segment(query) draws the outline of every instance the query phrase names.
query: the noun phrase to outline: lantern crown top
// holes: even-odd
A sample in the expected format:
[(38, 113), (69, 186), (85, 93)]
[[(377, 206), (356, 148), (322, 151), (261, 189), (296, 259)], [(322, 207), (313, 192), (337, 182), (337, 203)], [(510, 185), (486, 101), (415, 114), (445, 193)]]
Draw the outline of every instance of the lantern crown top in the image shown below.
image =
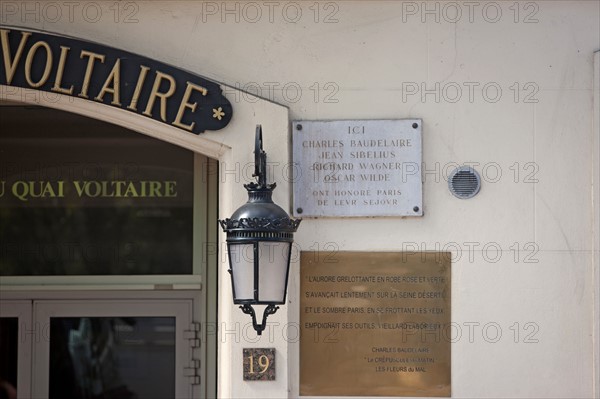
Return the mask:
[[(253, 232), (266, 231), (277, 232), (281, 234), (281, 238), (285, 237), (286, 240), (292, 240), (292, 235), (297, 229), (302, 219), (291, 219), (286, 211), (272, 201), (272, 193), (277, 183), (267, 184), (266, 172), (267, 155), (263, 148), (262, 133), (262, 129), (261, 125), (257, 125), (255, 139), (255, 169), (253, 177), (257, 177), (257, 182), (246, 184), (244, 186), (248, 192), (248, 201), (234, 212), (230, 219), (218, 220), (223, 230), (229, 233), (244, 231), (255, 231)], [(243, 235), (248, 239), (255, 238), (254, 235)]]

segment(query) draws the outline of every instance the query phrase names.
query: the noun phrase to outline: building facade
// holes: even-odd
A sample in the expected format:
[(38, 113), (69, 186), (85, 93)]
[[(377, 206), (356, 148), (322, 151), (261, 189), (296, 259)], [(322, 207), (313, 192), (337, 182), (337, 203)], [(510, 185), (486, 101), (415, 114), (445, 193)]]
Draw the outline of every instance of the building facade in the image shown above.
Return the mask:
[[(63, 2), (3, 1), (0, 7), (3, 58), (0, 91), (0, 305), (3, 384), (14, 388), (18, 397), (209, 397), (388, 396), (370, 389), (381, 383), (361, 358), (344, 365), (338, 352), (360, 344), (344, 335), (316, 336), (322, 361), (307, 357), (307, 309), (308, 256), (334, 260), (335, 276), (343, 276), (344, 256), (379, 259), (386, 254), (450, 253), (445, 348), (452, 353), (444, 370), (447, 391), (426, 390), (405, 396), (593, 398), (599, 396), (600, 200), (600, 5), (599, 1), (475, 2), (320, 2), (215, 2), (209, 1)], [(298, 212), (297, 190), (321, 191), (316, 184), (298, 188), (299, 174), (310, 172), (298, 165), (299, 126), (309, 121), (370, 121), (410, 120), (420, 124), (420, 215), (393, 217), (395, 202), (378, 216), (337, 216), (332, 209), (317, 217)], [(289, 213), (303, 218), (292, 249), (286, 304), (268, 319), (267, 329), (258, 337), (248, 316), (234, 306), (225, 237), (216, 220), (227, 218), (248, 199), (243, 185), (254, 180), (255, 126), (261, 124), (269, 180), (278, 183), (272, 198)], [(448, 177), (459, 166), (470, 166), (480, 177), (480, 191), (470, 199), (459, 199), (449, 191)], [(353, 369), (342, 380), (351, 391), (315, 387), (309, 369), (322, 374)], [(246, 367), (248, 348), (274, 348), (274, 357), (255, 364), (259, 371)], [(354, 193), (313, 195), (345, 208)], [(135, 63), (135, 75), (116, 71), (116, 60)], [(252, 381), (243, 376), (268, 370), (274, 380)], [(363, 331), (351, 337), (364, 343), (382, 331)], [(351, 388), (366, 373), (366, 392)], [(381, 201), (385, 194), (371, 192), (357, 197)], [(71, 66), (80, 73), (79, 80), (67, 78)], [(402, 342), (385, 337), (386, 349)], [(411, 384), (399, 374), (395, 385)], [(335, 278), (329, 292), (345, 280)], [(351, 315), (354, 324), (368, 319)], [(196, 121), (190, 115), (207, 112)]]

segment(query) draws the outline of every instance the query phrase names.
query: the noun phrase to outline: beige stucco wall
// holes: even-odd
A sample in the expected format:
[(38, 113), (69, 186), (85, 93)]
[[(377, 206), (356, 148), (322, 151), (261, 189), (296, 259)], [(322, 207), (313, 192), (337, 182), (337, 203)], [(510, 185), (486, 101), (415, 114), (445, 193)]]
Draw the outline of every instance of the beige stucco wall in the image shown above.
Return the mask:
[[(336, 119), (423, 118), (424, 202), (424, 218), (306, 219), (296, 237), (300, 248), (315, 249), (331, 243), (341, 250), (394, 251), (421, 248), (454, 250), (452, 320), (462, 327), (462, 337), (452, 345), (452, 391), (454, 397), (593, 397), (593, 326), (594, 305), (592, 212), (593, 146), (593, 72), (593, 52), (600, 48), (600, 5), (597, 1), (477, 2), (211, 2), (121, 2), (118, 12), (113, 2), (79, 2), (72, 10), (59, 1), (55, 10), (39, 2), (2, 2), (1, 24), (40, 29), (99, 42), (182, 67), (230, 86), (226, 94), (239, 111), (224, 135), (237, 138), (247, 133), (249, 140), (227, 140), (232, 149), (220, 152), (224, 166), (251, 160), (249, 150), (257, 115), (263, 115), (269, 160), (283, 165), (290, 161), (286, 144), (292, 135), (280, 127), (286, 122), (285, 111), (234, 89), (249, 91), (289, 107), (289, 119)], [(298, 395), (298, 347), (294, 339), (285, 341), (279, 328), (272, 339), (268, 334), (258, 342), (238, 341), (235, 333), (222, 337), (218, 387), (222, 396), (249, 397)], [(241, 378), (241, 347), (276, 346), (281, 355), (276, 383), (247, 383)], [(473, 162), (484, 179), (480, 195), (464, 202), (451, 196), (444, 180), (452, 165)], [(290, 277), (290, 305), (271, 319), (282, 324), (298, 322), (299, 271), (296, 263)], [(231, 304), (227, 275), (223, 273), (219, 309), (222, 323), (247, 322)], [(221, 177), (229, 191), (222, 192), (221, 217), (245, 201), (243, 192), (235, 190), (231, 174)], [(276, 167), (276, 201), (289, 204), (290, 188)], [(481, 332), (486, 323), (498, 323), (503, 335), (495, 344)], [(525, 336), (535, 330), (536, 343), (525, 343)], [(210, 133), (207, 138), (219, 143), (219, 133)], [(497, 246), (502, 249), (499, 261), (494, 261)], [(519, 337), (515, 340), (514, 323), (519, 323)], [(476, 326), (470, 338), (468, 325)]]

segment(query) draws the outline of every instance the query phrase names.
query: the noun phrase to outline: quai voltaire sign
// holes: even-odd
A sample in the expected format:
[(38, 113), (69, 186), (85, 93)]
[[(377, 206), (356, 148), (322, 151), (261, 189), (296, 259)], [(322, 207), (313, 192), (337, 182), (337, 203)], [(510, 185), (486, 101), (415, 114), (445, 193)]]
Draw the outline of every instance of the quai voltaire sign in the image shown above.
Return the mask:
[(220, 130), (228, 124), (232, 116), (232, 105), (223, 95), (219, 84), (177, 68), (151, 59), (95, 43), (57, 35), (8, 27), (0, 27), (2, 61), (0, 65), (0, 85), (34, 89), (77, 97), (130, 111), (196, 134), (209, 130)]

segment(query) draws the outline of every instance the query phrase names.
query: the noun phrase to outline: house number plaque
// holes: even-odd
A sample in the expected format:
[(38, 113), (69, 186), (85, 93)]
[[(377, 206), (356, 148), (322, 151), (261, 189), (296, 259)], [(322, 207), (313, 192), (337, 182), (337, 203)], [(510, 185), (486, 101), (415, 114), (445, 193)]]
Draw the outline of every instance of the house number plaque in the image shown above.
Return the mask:
[(276, 376), (275, 371), (275, 348), (243, 348), (243, 379), (246, 381), (274, 381)]

